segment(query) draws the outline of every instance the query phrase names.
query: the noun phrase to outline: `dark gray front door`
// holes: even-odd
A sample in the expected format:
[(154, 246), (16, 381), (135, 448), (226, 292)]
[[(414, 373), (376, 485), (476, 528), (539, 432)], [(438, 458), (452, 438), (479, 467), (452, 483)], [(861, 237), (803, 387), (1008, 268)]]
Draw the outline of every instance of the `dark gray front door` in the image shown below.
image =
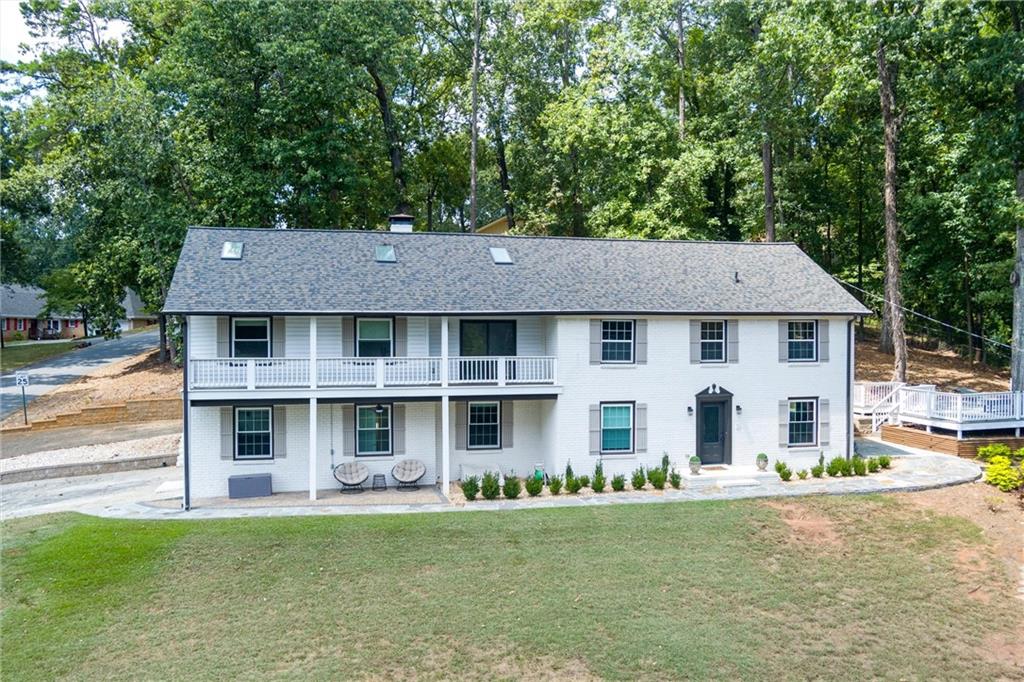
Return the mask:
[(721, 464), (727, 461), (727, 442), (728, 420), (727, 401), (700, 401), (698, 417), (698, 454), (703, 464)]

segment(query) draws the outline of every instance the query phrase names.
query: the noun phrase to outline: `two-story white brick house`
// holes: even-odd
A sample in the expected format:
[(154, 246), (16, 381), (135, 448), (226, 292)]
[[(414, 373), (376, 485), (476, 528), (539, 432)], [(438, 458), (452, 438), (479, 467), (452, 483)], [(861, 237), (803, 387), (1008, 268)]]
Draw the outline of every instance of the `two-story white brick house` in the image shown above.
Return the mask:
[(416, 458), (427, 466), (425, 479), (447, 492), (451, 479), (488, 469), (527, 475), (538, 465), (559, 474), (570, 460), (577, 471), (588, 472), (600, 460), (610, 475), (660, 463), (663, 453), (682, 466), (695, 453), (707, 464), (753, 465), (759, 451), (801, 467), (852, 449), (853, 320), (867, 311), (793, 244), (731, 243), (551, 238), (439, 233), (193, 228), (188, 232), (164, 311), (186, 320), (186, 499), (226, 496), (229, 475), (269, 472), (275, 491), (337, 490), (332, 468), (344, 462), (360, 461), (374, 473), (388, 474), (397, 461)]

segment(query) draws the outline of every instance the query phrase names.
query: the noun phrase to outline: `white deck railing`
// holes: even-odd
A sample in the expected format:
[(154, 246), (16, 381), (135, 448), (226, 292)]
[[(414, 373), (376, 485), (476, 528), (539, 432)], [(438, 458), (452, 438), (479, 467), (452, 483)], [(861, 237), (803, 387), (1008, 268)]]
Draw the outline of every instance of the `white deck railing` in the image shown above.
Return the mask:
[[(445, 384), (443, 359), (439, 357), (343, 358), (317, 358), (315, 387), (338, 387), (440, 386)], [(305, 358), (217, 358), (213, 359), (194, 359), (190, 361), (189, 385), (190, 389), (244, 389), (313, 387), (310, 375), (310, 360)], [(514, 357), (461, 357), (449, 358), (447, 382), (452, 385), (476, 384), (501, 386), (525, 384), (554, 384), (556, 380), (556, 359), (552, 357), (518, 356)]]
[[(882, 423), (904, 420), (942, 428), (983, 428), (988, 424), (998, 424), (998, 428), (1015, 425), (1015, 421), (1024, 427), (1024, 392), (957, 393), (937, 391), (933, 385), (905, 386), (888, 382), (858, 382), (854, 388), (854, 412), (873, 416), (873, 428), (877, 430)], [(872, 403), (877, 398), (878, 402)]]

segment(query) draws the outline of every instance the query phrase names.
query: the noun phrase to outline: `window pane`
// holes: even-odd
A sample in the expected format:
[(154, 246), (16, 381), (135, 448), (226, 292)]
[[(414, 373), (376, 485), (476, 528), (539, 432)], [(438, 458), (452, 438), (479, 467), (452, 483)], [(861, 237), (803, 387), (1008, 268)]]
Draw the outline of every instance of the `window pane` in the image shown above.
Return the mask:
[(468, 426), (468, 447), (499, 447), (499, 409), (497, 403), (475, 403), (469, 405)]
[(270, 409), (239, 409), (237, 413), (236, 448), (236, 456), (240, 458), (268, 457), (272, 456), (270, 427), (271, 425)]
[(701, 361), (720, 361), (724, 359), (724, 342), (707, 341), (703, 341), (700, 346), (701, 352)]
[(790, 402), (789, 411), (789, 443), (795, 445), (815, 443), (815, 413), (816, 403), (812, 400), (798, 400)]
[(234, 357), (241, 358), (264, 358), (269, 357), (269, 345), (267, 341), (242, 341), (236, 340), (234, 346)]
[(630, 429), (605, 429), (602, 433), (602, 450), (608, 451), (621, 450), (630, 450)]
[(360, 340), (358, 348), (358, 355), (361, 357), (389, 357), (392, 355), (391, 350), (391, 345), (390, 341), (366, 341)]
[(359, 320), (359, 336), (360, 340), (390, 340), (391, 332), (391, 324), (389, 320)]
[(795, 321), (788, 323), (788, 356), (790, 360), (815, 360), (816, 342), (815, 338), (816, 326), (814, 321)]
[(631, 450), (632, 416), (632, 408), (628, 405), (604, 405), (602, 409), (602, 450), (609, 451), (624, 450)]
[(235, 320), (234, 335), (235, 339), (242, 340), (264, 340), (268, 338), (268, 322), (265, 320)]
[(633, 320), (607, 320), (602, 322), (602, 362), (633, 362)]

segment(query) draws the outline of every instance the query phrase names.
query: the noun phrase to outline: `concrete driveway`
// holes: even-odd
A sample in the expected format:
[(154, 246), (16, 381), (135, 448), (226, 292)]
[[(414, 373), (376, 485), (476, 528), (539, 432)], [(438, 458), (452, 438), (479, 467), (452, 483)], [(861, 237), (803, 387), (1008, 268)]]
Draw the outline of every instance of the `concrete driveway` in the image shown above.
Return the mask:
[(178, 467), (167, 467), (93, 475), (31, 481), (22, 483), (4, 484), (0, 490), (0, 519), (68, 511), (99, 514), (108, 506), (117, 506), (150, 500), (182, 497), (182, 469)]
[[(35, 364), (18, 369), (29, 374), (30, 383), (25, 392), (28, 402), (64, 384), (68, 383), (105, 365), (122, 360), (155, 348), (159, 345), (159, 331), (152, 330), (134, 334), (130, 334), (114, 340), (93, 340), (92, 346), (47, 359)], [(0, 377), (0, 419), (21, 408), (21, 391), (15, 384), (14, 372)]]

